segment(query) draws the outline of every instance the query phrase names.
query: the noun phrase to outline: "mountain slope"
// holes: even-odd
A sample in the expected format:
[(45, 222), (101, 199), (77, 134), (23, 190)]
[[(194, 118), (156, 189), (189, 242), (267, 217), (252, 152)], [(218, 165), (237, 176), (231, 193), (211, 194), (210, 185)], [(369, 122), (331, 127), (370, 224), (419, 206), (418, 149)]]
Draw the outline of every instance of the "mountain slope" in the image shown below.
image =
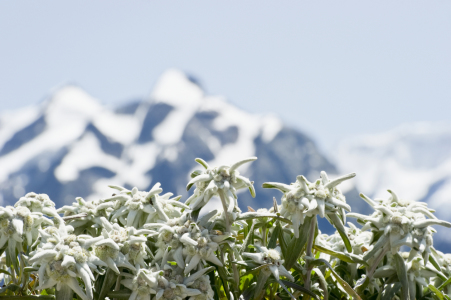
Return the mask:
[[(435, 209), (437, 217), (444, 220), (451, 221), (451, 164), (451, 124), (441, 123), (416, 123), (407, 124), (384, 133), (351, 138), (341, 142), (338, 148), (336, 160), (338, 168), (344, 172), (352, 170), (358, 174), (354, 181), (357, 189), (371, 197), (388, 197), (387, 188), (395, 191), (401, 198), (419, 201), (427, 202), (430, 208)], [(447, 231), (447, 229), (437, 227), (441, 243), (451, 243), (451, 235), (447, 234), (439, 234)]]
[(88, 200), (107, 196), (112, 192), (106, 185), (111, 184), (148, 189), (158, 180), (165, 191), (188, 196), (185, 188), (189, 172), (198, 166), (193, 160), (200, 156), (213, 165), (222, 165), (250, 156), (258, 156), (257, 161), (242, 168), (242, 172), (256, 182), (257, 198), (253, 200), (247, 192), (240, 195), (240, 205), (244, 208), (249, 205), (255, 208), (272, 206), (272, 196), (281, 197), (276, 191), (263, 190), (260, 185), (266, 181), (293, 182), (299, 173), (314, 179), (322, 169), (332, 174), (336, 173), (334, 166), (320, 154), (313, 141), (303, 133), (287, 127), (276, 117), (251, 114), (243, 111), (229, 103), (222, 97), (205, 95), (201, 88), (180, 71), (170, 70), (163, 74), (148, 99), (137, 101), (115, 109), (105, 107), (78, 87), (68, 86), (59, 89), (43, 104), (0, 115), (0, 193), (4, 205), (13, 203), (26, 192), (47, 193), (58, 206), (73, 202), (76, 196), (81, 196)]

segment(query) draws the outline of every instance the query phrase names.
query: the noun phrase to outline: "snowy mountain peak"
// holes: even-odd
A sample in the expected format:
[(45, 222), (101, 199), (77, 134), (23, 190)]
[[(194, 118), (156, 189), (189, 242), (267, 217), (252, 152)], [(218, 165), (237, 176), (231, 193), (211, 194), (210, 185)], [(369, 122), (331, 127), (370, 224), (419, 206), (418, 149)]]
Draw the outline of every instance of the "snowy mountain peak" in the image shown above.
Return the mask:
[(83, 115), (91, 117), (95, 115), (99, 111), (103, 110), (103, 108), (99, 101), (88, 94), (84, 90), (77, 86), (71, 85), (67, 85), (56, 90), (56, 91), (49, 99), (45, 104), (46, 108), (48, 114), (79, 115), (77, 116)]
[(158, 102), (162, 102), (175, 107), (190, 107), (195, 106), (197, 107), (204, 97), (204, 92), (198, 85), (189, 80), (186, 74), (179, 70), (175, 69), (169, 69), (162, 74), (156, 84), (154, 90), (151, 95), (151, 98)]
[[(158, 81), (149, 99), (127, 104), (117, 109), (109, 109), (77, 86), (66, 86), (57, 90), (43, 105), (0, 116), (0, 202), (13, 203), (27, 191), (47, 194), (60, 206), (73, 201), (78, 196), (91, 200), (111, 194), (107, 184), (113, 184), (147, 190), (159, 180), (165, 191), (187, 196), (185, 188), (190, 171), (197, 167), (194, 158), (201, 157), (213, 165), (224, 165), (249, 156), (258, 156), (258, 160), (239, 170), (256, 182), (258, 201), (254, 201), (247, 192), (242, 194), (240, 203), (244, 207), (250, 205), (255, 208), (272, 205), (272, 196), (280, 196), (274, 191), (262, 190), (261, 183), (266, 181), (291, 182), (300, 174), (315, 178), (322, 169), (333, 174), (335, 169), (317, 150), (312, 140), (298, 131), (285, 127), (279, 118), (254, 114), (241, 110), (221, 97), (205, 95), (200, 86), (179, 70), (172, 69), (165, 72)], [(7, 116), (14, 115), (14, 120)]]

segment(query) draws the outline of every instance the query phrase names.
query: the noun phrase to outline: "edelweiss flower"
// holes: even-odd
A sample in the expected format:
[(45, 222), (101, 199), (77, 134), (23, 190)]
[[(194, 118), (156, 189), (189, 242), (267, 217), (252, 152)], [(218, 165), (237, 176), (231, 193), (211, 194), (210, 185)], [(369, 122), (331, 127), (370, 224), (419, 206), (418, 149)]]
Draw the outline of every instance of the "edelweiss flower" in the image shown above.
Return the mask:
[(196, 161), (206, 169), (203, 171), (196, 171), (192, 173), (193, 180), (192, 178), (186, 187), (188, 191), (195, 183), (196, 187), (193, 195), (187, 199), (186, 203), (193, 211), (202, 208), (215, 194), (225, 199), (228, 213), (232, 213), (235, 210), (240, 211), (236, 201), (237, 198), (236, 191), (243, 188), (248, 188), (252, 196), (255, 197), (255, 190), (251, 181), (245, 177), (241, 176), (236, 169), (247, 162), (256, 161), (256, 156), (236, 162), (230, 166), (223, 166), (212, 168), (203, 160), (197, 157)]
[(436, 231), (429, 225), (439, 225), (447, 227), (451, 227), (451, 223), (437, 219), (427, 207), (427, 203), (406, 201), (398, 198), (396, 194), (389, 190), (391, 197), (386, 200), (373, 200), (361, 194), (362, 198), (375, 209), (375, 212), (369, 216), (353, 213), (348, 214), (348, 216), (357, 218), (359, 222), (364, 224), (361, 230), (371, 229), (375, 234), (383, 232), (382, 236), (374, 246), (372, 250), (367, 253), (364, 258), (366, 259), (374, 255), (378, 250), (382, 248), (388, 243), (388, 247), (394, 253), (398, 252), (401, 246), (405, 245), (412, 248), (410, 253), (411, 259), (416, 256), (417, 252), (424, 254), (424, 261), (427, 262), (431, 251), (432, 241), (432, 234)]
[[(409, 290), (411, 299), (415, 299), (416, 291), (417, 290), (416, 285), (419, 285), (421, 291), (423, 287), (430, 285), (429, 284), (429, 278), (438, 276), (439, 274), (442, 278), (446, 278), (445, 275), (435, 269), (435, 267), (430, 262), (425, 262), (421, 256), (417, 255), (413, 259), (409, 259), (409, 252), (404, 252), (400, 255), (405, 260), (407, 273), (409, 284)], [(392, 256), (388, 256), (388, 264), (380, 267), (375, 271), (374, 276), (376, 278), (382, 278), (389, 277), (396, 274), (396, 269), (394, 261)]]
[[(167, 251), (168, 259), (173, 259), (181, 269), (185, 269), (185, 274), (194, 268), (201, 262), (204, 264), (209, 261), (222, 267), (222, 264), (214, 253), (218, 247), (218, 243), (222, 242), (230, 236), (229, 234), (217, 234), (217, 232), (210, 232), (199, 224), (206, 224), (208, 219), (210, 219), (209, 215), (203, 217), (198, 220), (198, 224), (192, 223), (187, 218), (188, 214), (184, 214), (181, 218), (170, 220), (167, 225), (161, 223), (145, 224), (143, 227), (149, 229), (154, 228), (158, 228), (158, 238), (155, 244), (158, 248), (154, 258), (157, 261), (163, 258)], [(180, 224), (182, 220), (187, 220), (180, 226), (174, 224)]]
[(92, 230), (92, 224), (102, 225), (100, 218), (109, 216), (109, 211), (111, 211), (114, 204), (110, 202), (104, 202), (101, 200), (97, 200), (90, 202), (85, 201), (82, 197), (77, 197), (75, 202), (70, 206), (64, 206), (56, 211), (60, 214), (63, 213), (65, 217), (72, 217), (74, 218), (67, 221), (67, 225), (74, 227), (76, 233), (79, 234), (86, 230), (91, 231), (92, 234), (96, 233)]
[(205, 266), (207, 260), (219, 266), (223, 266), (222, 262), (218, 259), (215, 253), (219, 247), (218, 243), (212, 241), (208, 234), (208, 230), (206, 229), (200, 232), (198, 227), (196, 226), (198, 230), (193, 230), (182, 235), (180, 240), (185, 246), (183, 253), (186, 257), (185, 262), (189, 264), (185, 268), (185, 273), (188, 274), (192, 270), (198, 266), (199, 262), (202, 261)]
[[(115, 201), (115, 210), (112, 214), (112, 220), (119, 219), (120, 222), (130, 227), (141, 228), (144, 224), (149, 223), (166, 222), (171, 218), (176, 218), (181, 216), (180, 208), (188, 209), (189, 207), (182, 203), (178, 202), (181, 197), (169, 198), (174, 194), (170, 193), (167, 193), (161, 196), (158, 194), (163, 191), (160, 187), (160, 183), (156, 183), (149, 192), (140, 191), (135, 187), (130, 191), (121, 187), (113, 187), (120, 190), (120, 194), (108, 199), (104, 201)], [(126, 215), (126, 221), (124, 218)]]
[[(93, 300), (92, 283), (95, 279), (91, 269), (96, 270), (97, 266), (108, 266), (87, 250), (97, 242), (103, 239), (103, 237), (93, 238), (89, 236), (83, 235), (76, 236), (67, 232), (73, 229), (68, 225), (67, 229), (63, 223), (59, 229), (54, 228), (46, 232), (41, 230), (41, 234), (46, 242), (35, 251), (31, 253), (29, 262), (35, 266), (39, 266), (38, 274), (39, 276), (39, 290), (50, 288), (56, 285), (56, 290), (62, 292), (57, 300), (66, 300), (72, 299), (72, 293), (69, 289), (73, 290), (76, 293), (84, 300)], [(84, 283), (86, 290), (86, 294), (78, 283), (77, 278), (80, 278)]]
[(38, 194), (31, 192), (22, 197), (16, 202), (15, 207), (24, 206), (28, 208), (32, 212), (39, 212), (44, 214), (48, 216), (54, 216), (57, 214), (55, 208), (55, 203), (51, 200), (47, 194)]
[(213, 300), (214, 298), (214, 292), (211, 286), (210, 280), (209, 276), (205, 275), (202, 276), (197, 279), (194, 279), (194, 275), (192, 275), (186, 280), (185, 281), (185, 285), (190, 287), (191, 288), (199, 290), (202, 294), (195, 295), (190, 297), (189, 300)]
[(158, 285), (158, 281), (164, 273), (163, 271), (159, 271), (153, 272), (149, 270), (142, 269), (137, 265), (137, 272), (135, 276), (128, 274), (123, 273), (122, 275), (127, 276), (132, 276), (132, 278), (125, 279), (120, 282), (132, 291), (132, 293), (129, 300), (151, 300), (151, 294), (157, 294), (156, 289)]
[(264, 188), (272, 188), (277, 189), (284, 193), (282, 200), (282, 204), (281, 215), (292, 220), (295, 237), (299, 238), (299, 226), (304, 223), (305, 217), (318, 214), (322, 219), (327, 214), (335, 214), (337, 211), (345, 221), (345, 215), (344, 210), (351, 211), (350, 205), (346, 204), (345, 197), (337, 187), (337, 185), (344, 181), (355, 177), (355, 172), (330, 181), (325, 171), (321, 171), (321, 178), (313, 183), (309, 182), (304, 176), (297, 176), (296, 181), (288, 185), (280, 183), (270, 182), (262, 184)]
[[(197, 296), (203, 294), (200, 290), (186, 287), (194, 283), (193, 282), (211, 269), (209, 268), (202, 269), (188, 277), (184, 277), (182, 274), (177, 271), (172, 267), (168, 265), (164, 265), (164, 276), (158, 277), (158, 284), (156, 287), (156, 295), (155, 299), (157, 300), (161, 299), (166, 300), (181, 300), (187, 297)], [(182, 270), (179, 267), (178, 270)], [(165, 261), (163, 258), (163, 262)]]
[(289, 280), (294, 281), (293, 276), (287, 271), (283, 265), (284, 261), (281, 257), (280, 248), (278, 247), (274, 249), (268, 249), (265, 247), (256, 246), (260, 253), (250, 253), (246, 252), (241, 255), (244, 257), (249, 257), (255, 262), (261, 265), (267, 265), (261, 271), (267, 272), (271, 272), (278, 281), (280, 275), (287, 277)]
[(19, 252), (24, 250), (22, 244), (25, 237), (27, 245), (31, 246), (33, 241), (36, 240), (40, 228), (42, 223), (50, 225), (54, 223), (49, 219), (45, 217), (39, 212), (32, 212), (25, 206), (12, 207), (11, 205), (6, 207), (0, 207), (0, 248), (3, 248), (6, 243), (8, 243), (8, 248), (14, 258), (15, 255), (16, 246)]
[[(111, 224), (107, 219), (102, 217), (101, 220), (103, 227), (102, 234), (106, 240), (110, 239), (119, 246), (120, 252), (125, 255), (125, 260), (129, 262), (132, 266), (137, 264), (142, 267), (148, 267), (145, 261), (148, 257), (146, 252), (151, 252), (146, 243), (147, 239), (144, 234), (150, 235), (158, 233), (156, 232), (145, 229), (138, 230), (133, 227), (120, 227), (118, 223)], [(118, 272), (113, 268), (117, 274)]]
[[(346, 228), (346, 232), (352, 248), (352, 253), (357, 254), (357, 255), (362, 254), (370, 249), (370, 244), (373, 238), (373, 233), (368, 231), (362, 231), (358, 228), (352, 223), (348, 222), (349, 228)], [(317, 239), (316, 238), (316, 243), (324, 247), (331, 249), (335, 251), (347, 253), (347, 250), (343, 241), (343, 240), (337, 231), (332, 235), (319, 235)]]

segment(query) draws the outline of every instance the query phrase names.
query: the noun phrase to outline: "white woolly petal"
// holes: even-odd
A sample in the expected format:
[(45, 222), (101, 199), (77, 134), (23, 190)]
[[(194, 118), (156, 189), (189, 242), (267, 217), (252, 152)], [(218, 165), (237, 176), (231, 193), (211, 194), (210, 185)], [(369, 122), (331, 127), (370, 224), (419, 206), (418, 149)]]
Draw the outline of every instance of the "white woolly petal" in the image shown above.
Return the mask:
[(181, 242), (184, 244), (188, 244), (193, 246), (197, 246), (198, 245), (197, 241), (194, 240), (189, 237), (190, 234), (189, 233), (185, 233), (185, 235), (184, 233), (180, 239), (180, 243)]
[(32, 264), (37, 261), (40, 260), (48, 258), (52, 258), (56, 256), (58, 253), (57, 251), (53, 250), (46, 250), (38, 252), (31, 258), (30, 257), (29, 263)]
[(79, 285), (77, 280), (74, 278), (72, 278), (68, 280), (67, 279), (66, 283), (72, 290), (84, 300), (92, 300), (92, 298), (89, 298), (84, 292)]
[(109, 257), (108, 257), (106, 262), (109, 268), (113, 270), (115, 273), (120, 274), (120, 273), (113, 259)]
[(184, 273), (187, 274), (196, 267), (199, 262), (201, 258), (199, 254), (196, 254), (191, 260), (186, 268), (185, 267)]
[(223, 266), (222, 262), (218, 259), (214, 253), (212, 253), (207, 257), (205, 258), (206, 260), (211, 262), (217, 265), (222, 267)]
[(263, 258), (261, 253), (250, 253), (246, 252), (242, 254), (242, 256), (251, 258), (254, 261), (260, 264), (263, 264)]

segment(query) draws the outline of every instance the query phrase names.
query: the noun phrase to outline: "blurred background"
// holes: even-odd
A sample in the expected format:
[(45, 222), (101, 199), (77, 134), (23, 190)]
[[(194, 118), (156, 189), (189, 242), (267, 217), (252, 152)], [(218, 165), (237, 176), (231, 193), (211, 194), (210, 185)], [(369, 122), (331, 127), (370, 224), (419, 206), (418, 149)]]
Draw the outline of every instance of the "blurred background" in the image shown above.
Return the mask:
[[(393, 189), (401, 198), (428, 202), (439, 218), (451, 221), (451, 17), (451, 3), (446, 1), (365, 1), (189, 1), (46, 1), (0, 1), (0, 205), (9, 205), (29, 191), (48, 194), (58, 206), (72, 203), (77, 196), (92, 199), (109, 196), (108, 183), (147, 189), (159, 180), (164, 190), (188, 197), (185, 187), (189, 172), (196, 167), (194, 157), (201, 157), (214, 164), (226, 164), (254, 154), (260, 159), (241, 170), (255, 182), (257, 196), (254, 200), (246, 192), (240, 195), (241, 209), (271, 206), (273, 195), (280, 199), (280, 193), (260, 189), (264, 181), (294, 182), (296, 175), (303, 174), (313, 181), (323, 169), (333, 176), (356, 171), (357, 177), (342, 187), (355, 212), (370, 213), (371, 209), (357, 196), (360, 191), (372, 197), (388, 197), (387, 189)], [(451, 246), (451, 236), (439, 228), (434, 243), (441, 249)]]

